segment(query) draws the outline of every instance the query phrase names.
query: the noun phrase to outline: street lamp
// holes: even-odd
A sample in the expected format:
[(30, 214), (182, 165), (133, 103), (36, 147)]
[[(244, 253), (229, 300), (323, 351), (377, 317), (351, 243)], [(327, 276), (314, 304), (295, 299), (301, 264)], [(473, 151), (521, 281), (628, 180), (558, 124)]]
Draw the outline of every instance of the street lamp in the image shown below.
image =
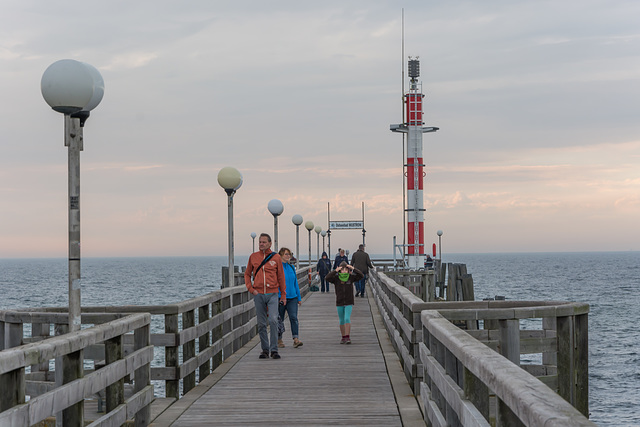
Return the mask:
[(322, 231), (322, 227), (318, 225), (319, 226), (315, 226), (315, 229), (314, 229), (317, 235), (317, 248), (316, 255), (317, 255), (316, 260), (319, 260), (319, 242), (320, 232)]
[(269, 212), (273, 215), (274, 219), (274, 251), (278, 253), (278, 221), (277, 217), (283, 213), (284, 207), (281, 201), (277, 199), (272, 199), (268, 204), (268, 208)]
[(255, 252), (255, 239), (257, 235), (255, 232), (252, 232), (250, 235), (252, 239), (252, 253)]
[(41, 92), (44, 99), (53, 110), (64, 114), (64, 142), (68, 149), (68, 205), (69, 293), (69, 332), (79, 331), (81, 327), (81, 285), (80, 262), (81, 255), (80, 248), (80, 153), (83, 149), (83, 127), (92, 110), (100, 103), (104, 94), (104, 81), (98, 70), (89, 64), (69, 59), (53, 62), (43, 73), (41, 81)]
[(303, 218), (301, 215), (297, 214), (292, 217), (292, 221), (293, 223), (296, 227), (296, 269), (300, 268), (299, 267), (300, 252), (299, 251), (299, 227), (303, 222)]
[(441, 236), (443, 235), (443, 231), (442, 230), (438, 230), (437, 233), (439, 241), (439, 258), (441, 262)]
[(308, 259), (308, 265), (311, 266), (311, 232), (314, 228), (314, 224), (312, 221), (308, 221), (305, 223), (305, 227), (308, 231), (309, 240), (309, 244), (308, 249), (309, 249), (308, 254), (309, 254)]
[(227, 288), (234, 286), (234, 277), (235, 273), (234, 262), (234, 249), (233, 226), (233, 197), (235, 193), (241, 186), (243, 181), (241, 173), (236, 169), (232, 167), (224, 167), (219, 172), (217, 178), (219, 184), (225, 191), (228, 197), (228, 269), (229, 267)]
[(321, 233), (320, 233), (323, 239), (323, 244), (322, 249), (323, 247), (323, 252), (327, 251), (325, 249), (325, 236), (327, 235), (327, 231), (326, 230), (322, 230)]

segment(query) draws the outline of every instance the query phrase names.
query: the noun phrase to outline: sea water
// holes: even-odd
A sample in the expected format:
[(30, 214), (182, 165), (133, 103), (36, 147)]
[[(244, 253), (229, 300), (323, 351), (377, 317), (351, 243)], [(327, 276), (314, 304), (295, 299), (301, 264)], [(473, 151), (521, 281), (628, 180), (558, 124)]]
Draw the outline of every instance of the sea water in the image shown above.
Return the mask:
[[(640, 252), (605, 253), (503, 253), (481, 254), (443, 254), (443, 262), (466, 263), (468, 272), (473, 276), (476, 300), (501, 295), (508, 300), (548, 300), (586, 302), (590, 304), (589, 323), (589, 387), (591, 420), (602, 426), (640, 426), (640, 332), (637, 327), (640, 302)], [(82, 305), (159, 305), (172, 303), (199, 296), (220, 288), (222, 266), (227, 264), (227, 257), (168, 257), (164, 258), (86, 258), (82, 260)], [(0, 308), (16, 308), (54, 306), (66, 306), (68, 299), (68, 268), (66, 259), (0, 259), (0, 288), (3, 296), (0, 300)], [(236, 257), (236, 265), (245, 265), (247, 257)]]

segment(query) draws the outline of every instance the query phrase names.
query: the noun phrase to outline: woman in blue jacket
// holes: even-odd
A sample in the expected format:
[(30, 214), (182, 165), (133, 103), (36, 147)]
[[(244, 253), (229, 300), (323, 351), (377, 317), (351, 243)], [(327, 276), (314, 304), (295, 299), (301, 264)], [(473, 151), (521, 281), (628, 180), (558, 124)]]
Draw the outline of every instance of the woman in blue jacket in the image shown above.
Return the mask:
[[(285, 272), (286, 292), (286, 304), (280, 303), (279, 308), (279, 315), (280, 319), (284, 319), (285, 312), (287, 311), (290, 321), (294, 349), (303, 345), (299, 338), (298, 306), (301, 305), (301, 295), (295, 269), (293, 265), (289, 264), (291, 257), (291, 251), (284, 247), (279, 250), (279, 254), (282, 259), (284, 274)], [(278, 347), (285, 347), (282, 338), (282, 333), (279, 333), (278, 342)]]

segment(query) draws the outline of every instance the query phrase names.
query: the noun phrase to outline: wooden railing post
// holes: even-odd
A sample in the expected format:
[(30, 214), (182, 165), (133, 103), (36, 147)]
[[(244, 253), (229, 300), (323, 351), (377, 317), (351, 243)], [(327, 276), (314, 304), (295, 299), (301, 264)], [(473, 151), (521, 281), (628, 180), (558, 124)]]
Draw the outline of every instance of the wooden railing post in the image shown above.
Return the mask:
[[(194, 326), (195, 326), (195, 310), (190, 310), (182, 313), (182, 329), (185, 330)], [(191, 358), (195, 356), (195, 339), (187, 342), (182, 346), (183, 356), (183, 364)], [(194, 371), (186, 375), (183, 380), (183, 394), (185, 394), (196, 386), (196, 374), (194, 369)]]
[[(83, 350), (79, 350), (62, 356), (62, 383), (65, 384), (69, 383), (84, 376), (84, 363)], [(80, 401), (64, 410), (62, 416), (64, 426), (80, 427), (84, 427), (84, 402)]]
[(515, 364), (520, 366), (520, 340), (519, 319), (499, 319), (500, 347), (500, 354), (501, 354)]
[[(32, 330), (31, 334), (32, 338), (40, 340), (47, 338), (50, 334), (50, 323), (32, 323)], [(42, 363), (31, 366), (31, 372), (45, 372), (45, 373), (49, 371), (49, 362), (47, 361), (42, 362)], [(46, 381), (46, 376), (43, 380)]]
[[(547, 317), (542, 319), (542, 327), (545, 332), (545, 337), (550, 337), (550, 331), (557, 331), (556, 321), (556, 317)], [(556, 347), (556, 351), (550, 352), (542, 352), (542, 365), (548, 365), (557, 366), (557, 345)]]
[(464, 366), (464, 388), (463, 388), (465, 396), (478, 410), (489, 423), (490, 421), (490, 404), (489, 395), (490, 395), (488, 387), (477, 377)]
[(5, 349), (5, 323), (4, 321), (0, 321), (0, 351)]
[[(63, 373), (64, 368), (64, 364), (63, 357), (55, 357), (55, 369), (54, 373), (55, 379), (55, 386), (58, 387), (64, 384)], [(54, 332), (55, 336), (66, 334), (68, 330), (68, 326), (67, 322), (62, 324), (54, 324)], [(56, 415), (56, 427), (63, 427), (63, 413), (59, 411)]]
[[(211, 333), (212, 339), (212, 344), (223, 338), (223, 326), (221, 323), (220, 325), (212, 329)], [(214, 370), (223, 362), (222, 355), (222, 351), (221, 351), (213, 355), (212, 360), (212, 370)], [(212, 304), (212, 316), (222, 313), (222, 301), (218, 300)]]
[[(137, 369), (134, 374), (134, 392), (138, 392), (150, 384), (150, 364), (147, 364)], [(150, 345), (150, 326), (146, 325), (134, 331), (134, 350), (138, 350)], [(138, 427), (147, 426), (150, 422), (150, 409), (151, 405), (147, 405), (135, 414), (135, 426)]]
[[(173, 379), (167, 380), (165, 382), (166, 397), (173, 397), (177, 399), (179, 398), (179, 379), (176, 379), (179, 374), (179, 346), (165, 346), (165, 366), (175, 368), (175, 375)], [(178, 314), (165, 314), (165, 333), (174, 334), (177, 339), (179, 331), (178, 324)]]
[(558, 351), (558, 393), (587, 417), (588, 415), (588, 314), (573, 316), (557, 317)]
[[(106, 387), (106, 412), (111, 412), (118, 406), (124, 403), (124, 377), (114, 383)], [(117, 336), (104, 342), (105, 348), (105, 366), (123, 359), (123, 340), (122, 336)]]
[[(501, 319), (498, 321), (500, 337), (499, 343), (500, 349), (500, 354), (515, 364), (520, 366), (520, 340), (519, 319)], [(513, 426), (515, 427), (524, 425), (519, 419), (502, 400), (497, 399), (497, 405), (496, 426)]]
[[(210, 318), (210, 313), (209, 304), (207, 304), (198, 308), (198, 323), (201, 324), (209, 320)], [(199, 337), (198, 345), (198, 349), (199, 353), (204, 352), (210, 345), (210, 333), (208, 332)], [(199, 366), (199, 383), (210, 374), (211, 363), (209, 358), (206, 362)]]

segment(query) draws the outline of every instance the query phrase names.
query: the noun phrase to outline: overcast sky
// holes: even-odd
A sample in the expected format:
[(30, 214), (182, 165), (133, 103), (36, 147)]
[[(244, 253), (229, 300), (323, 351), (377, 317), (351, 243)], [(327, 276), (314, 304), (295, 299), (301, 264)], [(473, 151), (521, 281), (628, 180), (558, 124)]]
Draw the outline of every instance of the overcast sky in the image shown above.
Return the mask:
[[(236, 255), (251, 251), (250, 232), (273, 232), (273, 219), (266, 209), (269, 199), (280, 199), (286, 208), (280, 219), (280, 246), (295, 247), (294, 213), (327, 229), (327, 203), (333, 220), (359, 220), (364, 201), (368, 253), (391, 253), (394, 235), (402, 242), (402, 135), (391, 133), (388, 126), (402, 121), (401, 15), (405, 15), (405, 56), (420, 56), (426, 124), (440, 127), (440, 132), (424, 135), (426, 243), (437, 242), (436, 230), (443, 229), (442, 250), (446, 252), (612, 251), (640, 249), (640, 2), (615, 0), (519, 1), (240, 1), (1, 1), (0, 27), (0, 257), (67, 257), (67, 151), (63, 143), (63, 116), (49, 109), (39, 92), (42, 73), (53, 61), (68, 58), (89, 62), (101, 71), (106, 85), (104, 98), (86, 123), (81, 161), (82, 256), (226, 255), (227, 245), (226, 195), (215, 179), (222, 166), (239, 168), (245, 180), (235, 198)], [(355, 249), (361, 240), (360, 231), (335, 231), (331, 246)], [(307, 231), (301, 229), (301, 252), (307, 254)]]

